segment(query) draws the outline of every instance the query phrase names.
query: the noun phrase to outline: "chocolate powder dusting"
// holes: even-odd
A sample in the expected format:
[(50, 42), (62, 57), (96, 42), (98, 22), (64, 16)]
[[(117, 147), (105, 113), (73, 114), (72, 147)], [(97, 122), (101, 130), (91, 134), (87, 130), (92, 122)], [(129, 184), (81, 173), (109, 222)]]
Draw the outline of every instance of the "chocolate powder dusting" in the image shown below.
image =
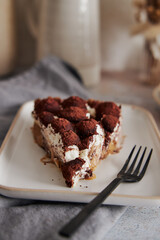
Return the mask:
[(73, 130), (72, 124), (66, 119), (62, 118), (56, 118), (58, 119), (53, 119), (51, 122), (52, 127), (55, 131), (57, 134), (57, 132), (61, 132), (71, 130)]
[(53, 113), (57, 113), (57, 111), (59, 111), (61, 107), (60, 106), (59, 102), (55, 99), (51, 97), (49, 97), (45, 99), (40, 100), (42, 99), (37, 99), (35, 100), (35, 104), (34, 109), (37, 115), (44, 111), (50, 112)]
[(72, 130), (68, 130), (68, 131), (61, 132), (61, 135), (63, 143), (65, 147), (68, 146), (79, 145), (80, 139), (78, 135), (74, 132)]
[(111, 134), (114, 130), (114, 129), (116, 126), (119, 120), (120, 119), (115, 116), (111, 115), (103, 115), (103, 117), (101, 121), (102, 121), (102, 124), (106, 131), (110, 132)]
[(70, 188), (73, 184), (72, 179), (76, 172), (81, 170), (82, 167), (85, 162), (84, 160), (80, 158), (76, 158), (76, 159), (69, 162), (65, 163), (61, 166), (62, 173), (64, 178), (65, 178), (67, 184)]
[(85, 179), (88, 179), (92, 177), (93, 175), (93, 173), (91, 169), (86, 171)]
[(96, 108), (100, 102), (101, 101), (99, 101), (92, 99), (88, 99), (87, 104), (88, 102), (88, 105), (92, 108)]
[(41, 112), (38, 116), (41, 122), (47, 127), (49, 123), (50, 124), (53, 120), (54, 118), (54, 114), (50, 112), (42, 111), (44, 112)]
[(96, 130), (98, 122), (96, 120), (92, 119), (89, 119), (81, 121), (78, 123), (77, 122), (76, 129), (80, 137), (83, 138), (90, 136), (94, 134), (96, 134)]
[(73, 106), (86, 109), (86, 105), (87, 101), (77, 96), (72, 96), (68, 98), (63, 101), (62, 106), (63, 108), (67, 108)]
[(120, 110), (119, 106), (118, 106), (113, 102), (103, 102), (99, 104), (98, 105), (96, 108), (96, 117), (99, 121), (104, 114), (106, 115), (110, 115), (114, 116), (118, 118), (120, 117)]
[(81, 150), (82, 150), (90, 148), (89, 147), (90, 142), (94, 141), (93, 140), (93, 136), (88, 136), (90, 137), (87, 137), (83, 139), (80, 140), (82, 141), (80, 141), (78, 146), (80, 151)]
[(61, 117), (65, 118), (70, 121), (73, 122), (78, 122), (82, 120), (88, 119), (87, 115), (86, 117), (87, 111), (86, 109), (83, 109), (79, 107), (71, 106), (72, 107), (68, 107), (60, 111), (59, 110), (58, 116)]

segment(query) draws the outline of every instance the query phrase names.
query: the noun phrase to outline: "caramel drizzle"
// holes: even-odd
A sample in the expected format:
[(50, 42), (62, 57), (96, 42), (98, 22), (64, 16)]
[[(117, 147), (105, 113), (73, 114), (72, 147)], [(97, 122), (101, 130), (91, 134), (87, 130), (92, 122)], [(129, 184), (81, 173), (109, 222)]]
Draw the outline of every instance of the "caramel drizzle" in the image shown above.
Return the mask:
[(48, 164), (54, 164), (52, 160), (46, 156), (45, 156), (39, 160), (45, 165)]

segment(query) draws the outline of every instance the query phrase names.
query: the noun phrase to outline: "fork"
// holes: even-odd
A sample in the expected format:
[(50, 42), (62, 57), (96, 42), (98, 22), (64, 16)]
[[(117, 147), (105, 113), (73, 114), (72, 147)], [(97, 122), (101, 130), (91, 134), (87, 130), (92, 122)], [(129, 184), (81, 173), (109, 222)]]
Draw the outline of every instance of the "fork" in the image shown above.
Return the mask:
[(66, 237), (70, 237), (82, 224), (90, 215), (93, 211), (97, 209), (100, 205), (113, 191), (121, 182), (125, 182), (129, 183), (138, 182), (142, 179), (145, 173), (149, 163), (152, 153), (153, 149), (151, 149), (141, 171), (140, 170), (147, 148), (148, 147), (145, 147), (143, 152), (137, 165), (134, 171), (134, 167), (135, 165), (141, 150), (142, 146), (140, 146), (131, 164), (129, 165), (131, 159), (134, 151), (136, 147), (136, 144), (131, 151), (125, 163), (115, 179), (103, 190), (89, 203), (73, 218), (72, 218), (70, 222), (60, 229), (59, 234)]

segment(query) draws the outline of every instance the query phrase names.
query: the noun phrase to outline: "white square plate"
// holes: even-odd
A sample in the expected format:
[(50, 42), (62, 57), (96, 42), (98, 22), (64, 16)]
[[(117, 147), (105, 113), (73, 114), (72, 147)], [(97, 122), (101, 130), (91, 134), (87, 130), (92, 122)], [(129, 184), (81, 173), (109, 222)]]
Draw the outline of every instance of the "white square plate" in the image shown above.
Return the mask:
[(160, 134), (153, 118), (149, 112), (142, 108), (129, 105), (122, 105), (123, 129), (123, 135), (125, 136), (123, 146), (119, 153), (111, 155), (100, 163), (95, 171), (96, 178), (92, 180), (81, 180), (76, 187), (72, 188), (66, 187), (64, 180), (59, 169), (53, 164), (48, 164), (44, 165), (40, 160), (45, 156), (45, 152), (38, 146), (34, 142), (31, 129), (33, 122), (31, 115), (33, 108), (33, 102), (27, 102), (20, 109), (1, 147), (0, 160), (0, 193), (10, 197), (34, 199), (59, 201), (80, 202), (88, 202), (97, 194), (116, 177), (116, 175), (121, 168), (129, 153), (134, 145), (140, 146), (140, 145), (148, 147), (148, 153), (150, 148), (153, 148), (153, 152), (150, 164), (144, 177), (141, 182), (135, 183), (123, 183), (105, 200), (104, 204), (125, 205), (143, 205), (160, 206), (160, 190), (159, 186), (160, 178)]

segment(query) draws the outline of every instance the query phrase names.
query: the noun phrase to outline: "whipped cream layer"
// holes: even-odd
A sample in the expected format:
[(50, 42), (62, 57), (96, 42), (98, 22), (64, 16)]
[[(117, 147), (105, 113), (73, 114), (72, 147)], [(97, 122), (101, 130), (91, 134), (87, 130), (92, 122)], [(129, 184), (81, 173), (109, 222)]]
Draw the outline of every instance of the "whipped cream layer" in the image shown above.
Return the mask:
[(113, 133), (111, 133), (110, 137), (111, 141), (116, 141), (114, 142), (118, 143), (121, 136), (122, 126), (122, 117), (120, 117), (119, 121), (115, 127)]
[(41, 127), (42, 134), (46, 141), (51, 152), (53, 147), (54, 149), (54, 153), (55, 157), (59, 156), (61, 161), (64, 163), (68, 162), (79, 157), (85, 160), (89, 165), (90, 160), (88, 156), (89, 153), (92, 146), (95, 145), (95, 147), (99, 146), (100, 148), (103, 146), (104, 140), (104, 132), (102, 128), (97, 123), (96, 130), (97, 134), (95, 134), (93, 135), (93, 139), (94, 140), (90, 141), (89, 147), (85, 149), (80, 151), (78, 147), (79, 146), (74, 145), (68, 146), (66, 151), (65, 149), (64, 151), (64, 146), (61, 135), (60, 133), (56, 133), (55, 131), (50, 124), (46, 127), (39, 122), (42, 126)]

